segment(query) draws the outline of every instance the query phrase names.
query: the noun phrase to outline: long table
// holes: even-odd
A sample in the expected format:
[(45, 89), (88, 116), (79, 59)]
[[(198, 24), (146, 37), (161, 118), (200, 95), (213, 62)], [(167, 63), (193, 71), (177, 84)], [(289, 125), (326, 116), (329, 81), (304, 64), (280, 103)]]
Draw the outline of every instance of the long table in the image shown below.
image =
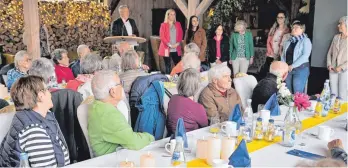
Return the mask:
[[(306, 151), (325, 156), (329, 156), (327, 146), (327, 142), (318, 139), (311, 134), (317, 134), (318, 129), (318, 125), (313, 127), (304, 131), (303, 136), (296, 141), (296, 145), (292, 148), (282, 146), (278, 143), (275, 143), (250, 153), (250, 155), (252, 162), (252, 166), (263, 167), (290, 167), (294, 166), (299, 162), (305, 159), (286, 154), (286, 152), (292, 149), (298, 149)], [(150, 152), (156, 157), (156, 166), (161, 167), (169, 167), (171, 159), (168, 155), (163, 146), (170, 140), (167, 138), (152, 143), (140, 151), (135, 151), (124, 149), (117, 152), (98, 157), (81, 162), (70, 165), (72, 167), (111, 167), (118, 166), (119, 163), (127, 159), (134, 162), (137, 167), (140, 163), (140, 155)], [(344, 149), (347, 150), (347, 132), (345, 129), (345, 125), (347, 122), (347, 113), (345, 112), (326, 122), (319, 124), (320, 125), (326, 125), (335, 129), (335, 133), (331, 139), (341, 139), (343, 142)], [(191, 136), (198, 139), (204, 136), (207, 137), (212, 135), (209, 131), (209, 127), (207, 127), (186, 133)], [(282, 124), (287, 110), (285, 106), (281, 106), (282, 115), (271, 118), (275, 119), (275, 124)], [(313, 112), (306, 111), (300, 113), (300, 119), (303, 120), (313, 116)], [(186, 153), (186, 160), (189, 161), (195, 160), (195, 153)], [(300, 146), (299, 143), (305, 143), (305, 146)], [(223, 136), (223, 134), (219, 134), (219, 136)]]

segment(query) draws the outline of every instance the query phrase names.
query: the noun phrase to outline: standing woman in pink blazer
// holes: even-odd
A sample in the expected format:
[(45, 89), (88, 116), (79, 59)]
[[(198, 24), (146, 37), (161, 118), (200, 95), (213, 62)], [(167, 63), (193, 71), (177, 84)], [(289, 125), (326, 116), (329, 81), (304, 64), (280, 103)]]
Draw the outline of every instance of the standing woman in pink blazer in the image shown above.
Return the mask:
[(171, 72), (172, 66), (171, 61), (173, 61), (175, 65), (181, 60), (182, 51), (181, 50), (181, 45), (180, 45), (183, 38), (183, 31), (180, 23), (176, 21), (176, 14), (174, 10), (170, 9), (166, 12), (164, 21), (161, 25), (160, 30), (160, 39), (161, 41), (158, 53), (158, 55), (163, 57), (165, 62), (165, 74), (169, 74)]

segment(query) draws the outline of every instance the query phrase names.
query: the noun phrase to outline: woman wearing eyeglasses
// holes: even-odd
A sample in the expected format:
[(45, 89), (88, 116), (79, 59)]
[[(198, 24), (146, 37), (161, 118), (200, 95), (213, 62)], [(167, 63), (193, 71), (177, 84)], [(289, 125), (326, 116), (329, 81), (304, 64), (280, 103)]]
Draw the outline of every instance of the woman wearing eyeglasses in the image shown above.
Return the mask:
[(309, 57), (311, 53), (312, 49), (312, 43), (308, 37), (305, 33), (305, 24), (299, 20), (295, 20), (292, 24), (291, 38), (284, 43), (283, 52), (281, 56), (281, 61), (288, 63), (288, 69), (289, 73), (286, 79), (286, 84), (289, 90), (293, 93), (299, 92), (303, 94), (305, 90), (305, 86), (309, 76)]
[(266, 76), (269, 71), (270, 66), (273, 61), (275, 60), (279, 60), (279, 56), (281, 55), (282, 42), (285, 34), (289, 33), (289, 29), (288, 25), (289, 23), (288, 18), (285, 11), (281, 11), (277, 13), (277, 16), (276, 21), (273, 25), (268, 35), (267, 42), (267, 51), (266, 55), (267, 57), (265, 63), (262, 67), (261, 71), (260, 72), (260, 79), (262, 79)]

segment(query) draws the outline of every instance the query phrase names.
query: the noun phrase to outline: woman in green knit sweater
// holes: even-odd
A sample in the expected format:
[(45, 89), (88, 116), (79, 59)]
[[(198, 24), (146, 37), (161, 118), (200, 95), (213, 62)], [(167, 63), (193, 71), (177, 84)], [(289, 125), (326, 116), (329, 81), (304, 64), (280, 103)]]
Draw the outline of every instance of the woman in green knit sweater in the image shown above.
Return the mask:
[(240, 72), (243, 73), (247, 73), (248, 67), (253, 63), (254, 51), (254, 47), (252, 33), (248, 30), (246, 30), (247, 26), (246, 22), (242, 20), (240, 20), (236, 22), (235, 27), (234, 26), (235, 32), (231, 34), (230, 43), (230, 59), (229, 63), (232, 64), (233, 70), (233, 74), (235, 75)]

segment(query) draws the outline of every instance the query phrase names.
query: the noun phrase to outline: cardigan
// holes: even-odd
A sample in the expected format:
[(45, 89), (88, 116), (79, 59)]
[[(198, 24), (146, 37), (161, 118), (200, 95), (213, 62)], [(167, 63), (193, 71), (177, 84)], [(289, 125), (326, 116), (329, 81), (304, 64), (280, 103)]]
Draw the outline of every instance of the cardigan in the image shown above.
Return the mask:
[[(347, 58), (347, 46), (345, 45), (343, 45), (345, 47), (339, 47), (342, 46), (342, 42), (341, 36), (340, 34), (336, 34), (333, 39), (327, 55), (327, 66), (341, 67), (344, 70), (348, 69)], [(348, 40), (346, 39), (345, 39), (346, 41)], [(347, 43), (348, 42), (344, 43), (347, 44)], [(333, 62), (336, 61), (336, 63)]]
[[(222, 36), (222, 40), (220, 42), (220, 48), (221, 54), (220, 61), (223, 62), (229, 61), (229, 48), (230, 50), (229, 43), (229, 39), (227, 35), (223, 34)], [(216, 41), (212, 36), (212, 38), (208, 40), (208, 61), (209, 63), (213, 63), (216, 62)]]
[[(244, 36), (245, 40), (245, 56), (247, 60), (254, 56), (254, 50), (253, 37), (251, 32), (250, 31), (246, 31)], [(240, 36), (240, 34), (235, 32), (231, 35), (230, 42), (230, 56), (231, 60), (235, 60), (237, 57), (237, 56), (238, 50), (237, 52), (238, 46), (238, 39)]]
[[(207, 40), (206, 33), (204, 29), (200, 27), (194, 34), (192, 39), (190, 39), (190, 42), (196, 43), (199, 48), (200, 48), (200, 52), (199, 57), (200, 61), (202, 62), (206, 61), (206, 56)], [(188, 37), (188, 31), (186, 31), (184, 40), (185, 44)]]
[[(267, 51), (266, 56), (271, 57), (275, 56), (275, 54), (273, 50), (273, 41), (274, 33), (272, 36), (271, 32), (273, 31), (277, 31), (271, 29), (271, 30), (268, 36), (267, 41)], [(285, 34), (289, 33), (289, 29), (287, 26), (286, 29), (284, 29), (280, 37), (279, 44), (278, 42), (279, 48), (279, 53), (276, 53), (277, 55), (281, 53), (281, 48), (284, 37)]]
[[(163, 57), (164, 55), (165, 57), (165, 50), (168, 50), (168, 54), (170, 49), (168, 45), (169, 43), (170, 45), (170, 30), (169, 23), (162, 23), (160, 29), (160, 39), (161, 41), (158, 52), (158, 55)], [(176, 34), (176, 41), (179, 43), (181, 43), (183, 39), (183, 31), (180, 22), (175, 22)], [(179, 44), (176, 49), (178, 56), (180, 56), (182, 55), (181, 46), (180, 44)]]
[(169, 104), (168, 102), (167, 123), (168, 134), (175, 133), (178, 119), (183, 117), (186, 132), (192, 131), (201, 128), (208, 126), (208, 120), (206, 112), (203, 106), (200, 104), (186, 97), (179, 95), (175, 95), (170, 98)]
[(153, 136), (147, 133), (143, 133), (133, 132), (132, 127), (128, 123), (123, 115), (114, 105), (95, 100), (88, 108), (88, 135), (90, 142), (91, 147), (96, 156), (101, 156), (106, 154), (115, 152), (117, 147), (121, 146), (128, 149), (133, 150), (139, 150), (148, 145), (155, 140)]

